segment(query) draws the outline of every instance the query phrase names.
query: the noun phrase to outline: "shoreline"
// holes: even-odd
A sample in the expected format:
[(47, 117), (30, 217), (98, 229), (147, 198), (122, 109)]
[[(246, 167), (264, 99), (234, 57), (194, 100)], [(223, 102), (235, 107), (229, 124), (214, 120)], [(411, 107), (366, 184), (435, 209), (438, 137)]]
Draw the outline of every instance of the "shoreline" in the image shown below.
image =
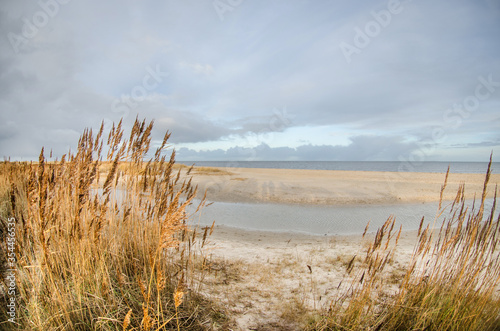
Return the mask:
[[(320, 243), (334, 239), (342, 239), (355, 241), (363, 239), (362, 237), (362, 233), (350, 234), (316, 234), (291, 231), (272, 231), (249, 229), (236, 227), (225, 225), (219, 225), (215, 224), (213, 232), (210, 237), (215, 242), (228, 241), (251, 244), (255, 244), (259, 243), (268, 244), (293, 241), (298, 242), (315, 242)], [(368, 230), (365, 235), (365, 239), (368, 238), (373, 239), (378, 229), (373, 228)], [(402, 232), (411, 235), (416, 234), (417, 230), (404, 230), (403, 228)]]
[[(311, 245), (328, 243), (333, 241), (338, 242), (346, 242), (354, 244), (359, 244), (363, 242), (372, 242), (376, 235), (378, 229), (372, 229), (368, 230), (363, 238), (363, 233), (355, 234), (331, 234), (319, 235), (293, 232), (279, 231), (272, 231), (245, 229), (222, 225), (215, 225), (213, 232), (207, 239), (208, 245), (215, 246), (222, 243), (229, 243), (260, 246), (280, 245), (301, 244)], [(411, 249), (413, 249), (417, 239), (417, 234), (418, 230), (401, 230), (401, 238), (397, 247), (407, 248), (411, 243)], [(237, 252), (233, 250), (235, 255), (234, 258), (240, 257), (241, 251)]]

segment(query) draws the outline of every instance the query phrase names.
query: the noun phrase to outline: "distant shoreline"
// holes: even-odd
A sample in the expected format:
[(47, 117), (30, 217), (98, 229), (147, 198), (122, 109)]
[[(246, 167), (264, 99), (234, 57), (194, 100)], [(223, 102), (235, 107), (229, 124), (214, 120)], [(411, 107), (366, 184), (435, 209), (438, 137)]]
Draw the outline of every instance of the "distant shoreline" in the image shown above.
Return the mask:
[[(445, 173), (450, 165), (450, 173), (472, 173), (485, 174), (488, 166), (488, 162), (455, 162), (433, 161), (421, 162), (417, 163), (393, 161), (190, 161), (186, 161), (175, 161), (179, 164), (190, 166), (194, 164), (195, 166), (202, 167), (233, 168), (250, 168), (312, 170), (331, 170), (354, 171), (372, 171), (395, 172), (441, 173)], [(492, 173), (500, 174), (500, 162), (492, 162)]]

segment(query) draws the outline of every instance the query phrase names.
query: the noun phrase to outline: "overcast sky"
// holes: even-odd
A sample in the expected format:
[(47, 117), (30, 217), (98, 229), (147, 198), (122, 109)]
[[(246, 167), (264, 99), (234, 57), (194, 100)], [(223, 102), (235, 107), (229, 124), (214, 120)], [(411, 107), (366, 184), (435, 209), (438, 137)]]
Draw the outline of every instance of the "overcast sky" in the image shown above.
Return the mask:
[(10, 156), (14, 159), (36, 159), (42, 146), (59, 156), (76, 146), (78, 138), (86, 127), (98, 128), (103, 119), (108, 126), (123, 117), (128, 127), (136, 117), (155, 120), (154, 139), (161, 139), (166, 129), (172, 132), (171, 142), (181, 160), (363, 160), (486, 161), (493, 150), (495, 162), (500, 158), (500, 0), (341, 1), (331, 0), (201, 0), (155, 1), (121, 0), (100, 1), (88, 0), (5, 0), (0, 2), (0, 156)]

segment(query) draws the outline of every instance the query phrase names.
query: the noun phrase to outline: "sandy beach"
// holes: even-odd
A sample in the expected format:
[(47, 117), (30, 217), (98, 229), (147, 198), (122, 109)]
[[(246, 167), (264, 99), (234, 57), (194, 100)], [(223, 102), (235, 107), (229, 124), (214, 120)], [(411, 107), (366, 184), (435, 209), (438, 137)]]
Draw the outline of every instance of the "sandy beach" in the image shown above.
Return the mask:
[[(233, 330), (292, 330), (297, 328), (296, 319), (304, 313), (327, 307), (333, 298), (346, 288), (353, 276), (346, 271), (350, 260), (360, 261), (374, 237), (373, 231), (363, 238), (361, 234), (349, 236), (314, 236), (282, 232), (247, 231), (223, 226), (216, 226), (206, 251), (216, 271), (215, 276), (207, 278), (206, 295), (222, 303), (236, 322)], [(193, 182), (199, 186), (201, 192), (207, 191), (208, 201), (289, 203), (300, 204), (390, 204), (438, 201), (445, 174), (299, 170), (211, 168), (193, 171)], [(402, 277), (411, 257), (417, 237), (415, 231), (407, 231), (402, 233), (393, 261), (386, 271), (386, 277), (394, 280), (394, 285)], [(450, 174), (444, 199), (453, 200), (460, 184), (465, 183), (467, 198), (481, 195), (484, 182), (484, 174)], [(491, 175), (488, 196), (494, 196), (495, 184), (500, 183), (500, 175)], [(386, 291), (396, 291), (396, 286)]]
[[(193, 183), (198, 184), (200, 196), (206, 189), (208, 200), (213, 201), (238, 202), (262, 202), (308, 204), (328, 204), (332, 205), (349, 204), (353, 205), (366, 204), (390, 204), (438, 201), (440, 191), (445, 179), (445, 174), (438, 173), (348, 171), (269, 169), (235, 168), (202, 168), (198, 170), (194, 169)], [(459, 184), (466, 183), (466, 197), (472, 199), (475, 193), (481, 195), (485, 174), (456, 174), (450, 173), (444, 199), (451, 200), (455, 198)], [(493, 197), (495, 184), (500, 183), (500, 174), (491, 174), (488, 197)]]
[[(349, 261), (355, 260), (355, 264), (362, 263), (367, 249), (374, 238), (374, 234), (346, 236), (311, 236), (292, 233), (278, 233), (255, 231), (248, 231), (221, 226), (215, 228), (206, 248), (207, 253), (215, 271), (206, 279), (204, 294), (222, 304), (235, 322), (233, 330), (300, 330), (301, 319), (307, 313), (328, 309), (331, 301), (347, 289), (356, 275), (348, 272)], [(393, 262), (384, 272), (394, 286), (386, 289), (388, 294), (393, 293), (397, 290), (396, 282), (402, 278), (410, 260), (416, 241), (416, 231), (402, 232)]]

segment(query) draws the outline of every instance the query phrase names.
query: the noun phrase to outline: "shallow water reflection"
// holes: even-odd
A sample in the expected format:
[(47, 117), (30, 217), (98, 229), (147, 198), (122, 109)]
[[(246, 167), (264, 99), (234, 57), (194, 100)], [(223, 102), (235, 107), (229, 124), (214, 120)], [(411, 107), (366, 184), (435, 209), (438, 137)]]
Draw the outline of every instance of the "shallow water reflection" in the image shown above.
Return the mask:
[[(417, 230), (421, 219), (423, 215), (426, 222), (433, 222), (439, 203), (421, 203), (390, 205), (331, 206), (313, 205), (267, 204), (215, 202), (210, 206), (203, 208), (200, 215), (195, 215), (191, 221), (192, 224), (211, 225), (214, 220), (217, 225), (222, 225), (244, 229), (279, 232), (294, 232), (318, 235), (349, 234), (361, 234), (370, 220), (370, 232), (375, 231), (386, 221), (389, 216), (395, 215), (397, 227), (402, 224), (404, 230)], [(491, 211), (493, 199), (487, 199), (484, 211)], [(441, 218), (447, 216), (449, 212), (445, 212)], [(468, 205), (472, 206), (472, 201), (468, 201)], [(451, 203), (443, 203), (444, 207)]]

